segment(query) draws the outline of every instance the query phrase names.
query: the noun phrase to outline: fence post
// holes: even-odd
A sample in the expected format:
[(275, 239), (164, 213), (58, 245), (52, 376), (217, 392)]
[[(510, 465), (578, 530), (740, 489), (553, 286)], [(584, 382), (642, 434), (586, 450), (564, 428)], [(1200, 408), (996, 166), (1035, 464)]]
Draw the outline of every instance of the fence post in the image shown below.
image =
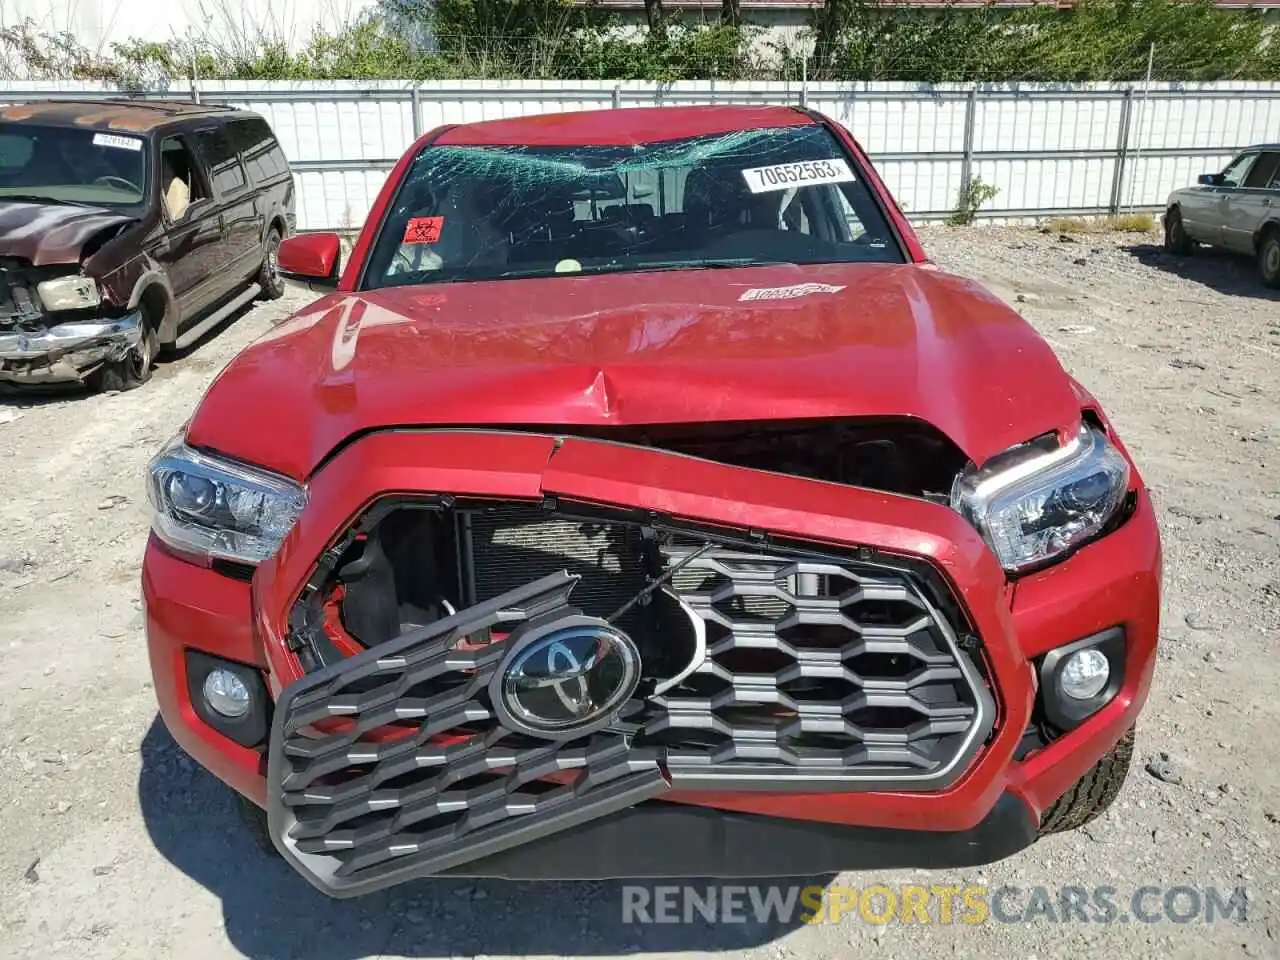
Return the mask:
[(1114, 216), (1118, 214), (1121, 202), (1128, 149), (1134, 90), (1131, 86), (1125, 90), (1122, 105), (1120, 127), (1117, 146), (1117, 154), (1109, 206), (1109, 213)]
[(622, 95), (621, 84), (615, 83), (612, 92), (611, 102), (614, 109), (620, 108), (622, 104)]
[(967, 92), (966, 101), (963, 138), (963, 150), (960, 192), (959, 197), (962, 206), (969, 194), (973, 176), (973, 164), (977, 99), (977, 87), (975, 83)]
[(422, 134), (420, 111), (420, 90), (416, 82), (410, 91), (411, 121), (412, 134), (415, 143)]

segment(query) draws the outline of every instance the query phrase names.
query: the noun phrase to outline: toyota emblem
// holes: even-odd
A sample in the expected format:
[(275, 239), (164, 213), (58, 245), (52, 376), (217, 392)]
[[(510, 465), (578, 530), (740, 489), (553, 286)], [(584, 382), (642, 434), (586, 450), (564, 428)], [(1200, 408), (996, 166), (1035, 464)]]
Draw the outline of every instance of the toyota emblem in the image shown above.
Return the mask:
[(598, 618), (576, 615), (542, 625), (513, 638), (513, 645), (489, 690), (499, 720), (508, 728), (550, 739), (569, 739), (609, 725), (634, 691), (640, 676), (640, 655), (633, 641), (625, 634)]

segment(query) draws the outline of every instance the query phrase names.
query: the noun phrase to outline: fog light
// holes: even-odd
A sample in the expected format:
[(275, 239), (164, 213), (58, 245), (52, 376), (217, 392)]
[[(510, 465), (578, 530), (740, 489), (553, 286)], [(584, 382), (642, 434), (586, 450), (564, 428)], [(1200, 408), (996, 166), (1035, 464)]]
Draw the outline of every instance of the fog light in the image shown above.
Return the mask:
[(1070, 654), (1062, 665), (1058, 678), (1060, 688), (1065, 695), (1077, 700), (1089, 700), (1101, 693), (1107, 686), (1110, 676), (1110, 665), (1106, 656), (1096, 649), (1088, 648)]
[(1051, 727), (1064, 732), (1075, 728), (1112, 701), (1122, 688), (1125, 678), (1125, 657), (1126, 641), (1124, 628), (1116, 626), (1049, 651), (1039, 661), (1040, 697), (1045, 719)]
[(206, 677), (202, 688), (204, 697), (210, 708), (222, 716), (232, 719), (244, 717), (249, 711), (252, 705), (250, 692), (240, 677), (230, 670), (217, 668), (210, 671)]

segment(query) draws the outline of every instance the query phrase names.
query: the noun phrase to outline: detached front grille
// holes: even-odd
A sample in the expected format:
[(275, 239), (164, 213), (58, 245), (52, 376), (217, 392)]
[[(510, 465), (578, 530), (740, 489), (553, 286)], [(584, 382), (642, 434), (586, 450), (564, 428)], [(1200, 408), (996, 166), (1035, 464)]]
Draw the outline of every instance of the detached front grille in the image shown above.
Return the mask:
[[(273, 830), (305, 873), (330, 893), (361, 892), (415, 876), (440, 872), (674, 790), (939, 790), (961, 774), (992, 728), (992, 696), (964, 645), (972, 644), (926, 571), (880, 558), (861, 559), (611, 515), (516, 506), (440, 504), (433, 524), (456, 531), (463, 603), (457, 613), (312, 673), (286, 690), (275, 710), (269, 779)], [(504, 721), (494, 676), (509, 670), (524, 634), (577, 614), (607, 621), (630, 638), (639, 654), (639, 680), (621, 710), (583, 735), (544, 736)]]

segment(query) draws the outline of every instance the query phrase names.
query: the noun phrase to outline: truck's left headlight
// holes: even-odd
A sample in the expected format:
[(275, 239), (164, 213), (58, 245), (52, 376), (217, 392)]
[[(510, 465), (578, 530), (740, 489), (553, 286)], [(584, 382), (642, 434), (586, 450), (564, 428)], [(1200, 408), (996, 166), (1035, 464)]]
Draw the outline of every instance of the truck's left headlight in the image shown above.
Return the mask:
[(52, 312), (97, 307), (101, 302), (101, 295), (94, 279), (77, 275), (72, 275), (52, 279), (41, 282), (37, 285), (37, 292), (46, 309)]
[(148, 495), (152, 510), (152, 528), (159, 538), (180, 552), (199, 557), (255, 564), (274, 554), (298, 518), (307, 501), (306, 489), (288, 479), (268, 472), (190, 449), (179, 435), (152, 459), (148, 473)]
[(1006, 571), (1018, 573), (1067, 552), (1102, 533), (1124, 502), (1129, 482), (1129, 463), (1100, 430), (1086, 423), (1069, 443), (1059, 446), (1054, 438), (1025, 444), (994, 458), (980, 470), (971, 469), (956, 477), (951, 494), (951, 504), (979, 530)]

